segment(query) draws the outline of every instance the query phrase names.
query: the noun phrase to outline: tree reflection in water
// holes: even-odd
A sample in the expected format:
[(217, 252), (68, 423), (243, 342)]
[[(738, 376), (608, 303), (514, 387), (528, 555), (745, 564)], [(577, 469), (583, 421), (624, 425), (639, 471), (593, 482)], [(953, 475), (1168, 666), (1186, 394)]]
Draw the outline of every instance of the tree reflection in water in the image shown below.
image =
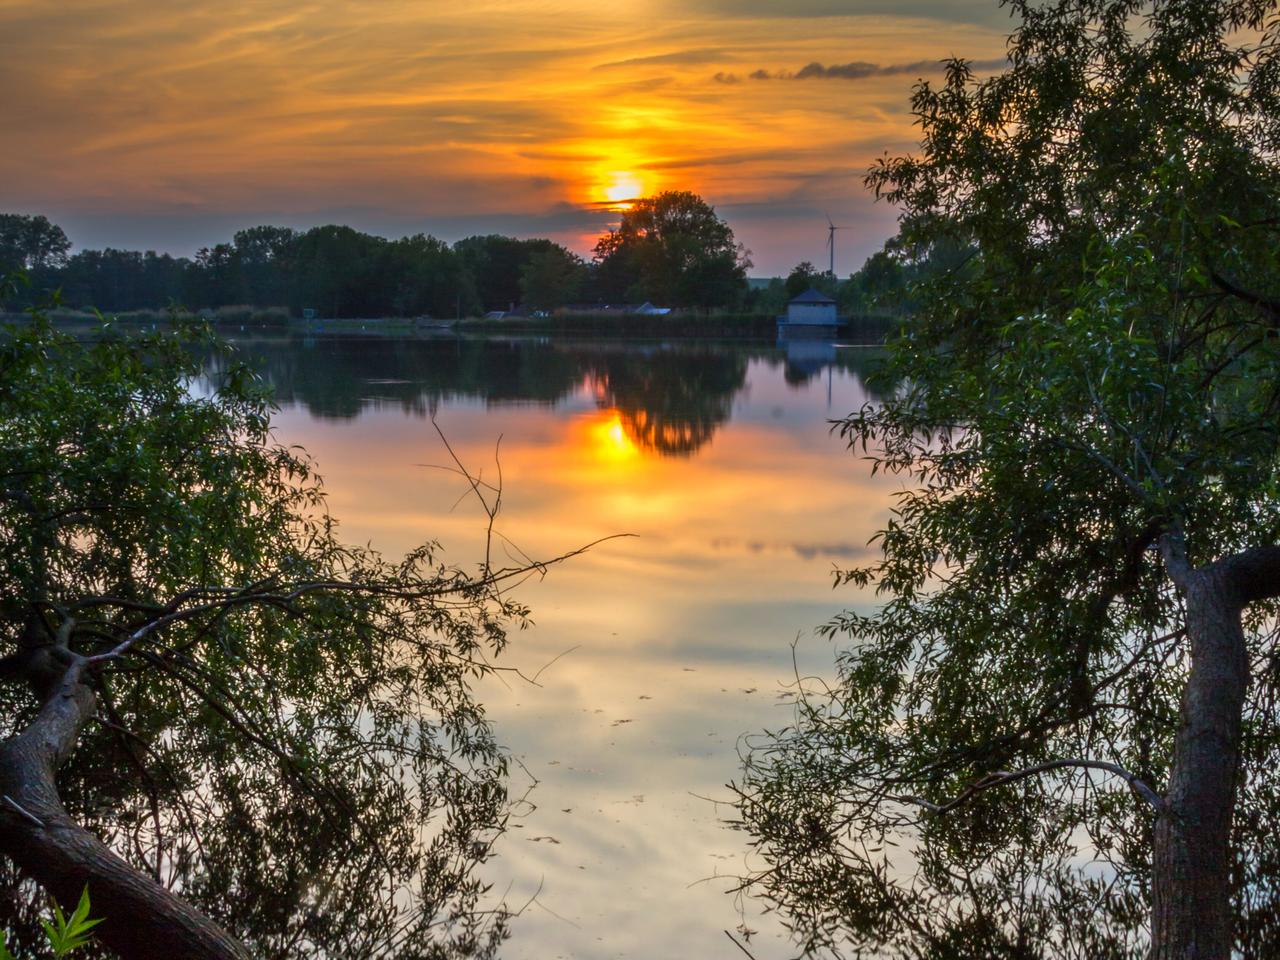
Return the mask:
[(617, 410), (624, 431), (638, 447), (667, 456), (688, 456), (708, 442), (718, 428), (730, 418), (734, 396), (744, 388), (749, 358), (744, 353), (731, 353), (705, 348), (680, 351), (665, 349), (606, 354), (592, 372), (596, 382), (597, 402), (602, 408)]
[(732, 413), (735, 397), (743, 390), (751, 361), (785, 365), (787, 383), (802, 387), (824, 370), (845, 370), (863, 379), (872, 351), (829, 348), (820, 362), (792, 357), (772, 341), (681, 341), (665, 342), (443, 337), (412, 339), (331, 337), (255, 340), (244, 347), (276, 389), (277, 402), (302, 404), (316, 418), (355, 418), (367, 406), (398, 406), (417, 417), (433, 415), (442, 401), (459, 397), (478, 399), (488, 404), (530, 403), (554, 406), (566, 401), (585, 386), (593, 387), (598, 406), (616, 410), (625, 435), (640, 449), (661, 456), (689, 456), (707, 444)]

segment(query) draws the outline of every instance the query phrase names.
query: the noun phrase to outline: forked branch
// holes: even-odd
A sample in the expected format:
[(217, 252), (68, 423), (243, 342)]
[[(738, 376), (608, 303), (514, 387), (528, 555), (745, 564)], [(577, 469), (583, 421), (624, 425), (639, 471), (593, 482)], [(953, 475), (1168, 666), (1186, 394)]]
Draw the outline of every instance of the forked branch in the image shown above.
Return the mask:
[(959, 796), (942, 804), (936, 804), (911, 795), (901, 795), (893, 798), (900, 802), (918, 805), (934, 814), (941, 815), (950, 812), (986, 790), (1018, 781), (1056, 769), (1071, 768), (1097, 769), (1114, 774), (1124, 779), (1134, 793), (1150, 804), (1159, 813), (1165, 812), (1166, 804), (1154, 791), (1131, 772), (1116, 764), (1103, 761), (1080, 759), (1061, 759), (1040, 764), (1015, 771), (997, 771), (968, 786)]

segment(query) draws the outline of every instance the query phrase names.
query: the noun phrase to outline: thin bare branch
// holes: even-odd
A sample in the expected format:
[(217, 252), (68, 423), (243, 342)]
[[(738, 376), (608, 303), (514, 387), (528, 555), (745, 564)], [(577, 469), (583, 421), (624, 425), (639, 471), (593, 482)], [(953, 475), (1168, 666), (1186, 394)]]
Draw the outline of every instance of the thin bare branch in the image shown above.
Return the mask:
[(754, 956), (750, 953), (745, 946), (726, 929), (724, 932), (727, 937), (748, 957), (752, 960), (755, 960)]
[(1036, 765), (1012, 772), (1000, 771), (993, 773), (970, 785), (958, 796), (943, 804), (935, 804), (911, 795), (901, 795), (891, 798), (901, 802), (917, 805), (934, 814), (941, 815), (955, 809), (985, 790), (1015, 782), (1056, 769), (1069, 768), (1097, 769), (1120, 776), (1136, 794), (1147, 802), (1160, 814), (1166, 811), (1166, 803), (1134, 774), (1120, 766), (1109, 762), (1083, 759), (1062, 759)]
[(29, 812), (19, 804), (6, 794), (2, 797), (8, 805), (22, 816), (37, 826), (43, 828), (45, 823)]

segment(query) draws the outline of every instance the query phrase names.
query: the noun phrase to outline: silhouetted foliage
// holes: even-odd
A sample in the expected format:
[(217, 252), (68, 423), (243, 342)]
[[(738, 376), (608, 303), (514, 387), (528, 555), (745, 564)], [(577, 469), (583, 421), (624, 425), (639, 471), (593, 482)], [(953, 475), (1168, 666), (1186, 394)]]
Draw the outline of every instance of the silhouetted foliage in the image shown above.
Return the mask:
[[(303, 309), (314, 309), (321, 318), (363, 318), (472, 315), (482, 309), (467, 259), (434, 238), (422, 234), (391, 241), (332, 224), (302, 232), (266, 225), (235, 233), (234, 241), (200, 249), (193, 260), (146, 252), (109, 249), (83, 251), (67, 258), (48, 251), (41, 266), (32, 269), (35, 291), (9, 292), (13, 306), (30, 306), (39, 290), (61, 286), (63, 304), (74, 308), (118, 312), (163, 309), (173, 301), (194, 310), (240, 307), (247, 317), (265, 308), (300, 315)], [(510, 286), (519, 300), (519, 267)], [(551, 241), (530, 241), (549, 247)]]
[(75, 307), (94, 307), (115, 312), (162, 308), (171, 302), (179, 302), (200, 296), (192, 261), (150, 251), (142, 252), (107, 249), (80, 251), (69, 258), (64, 268), (56, 274), (45, 273), (35, 275), (46, 287), (61, 287), (64, 302)]
[(840, 284), (836, 276), (829, 272), (819, 272), (810, 261), (804, 261), (797, 265), (787, 277), (785, 283), (785, 288), (788, 299), (793, 299), (811, 288), (817, 289), (824, 294), (835, 299), (839, 291)]
[(1280, 28), (1275, 3), (1249, 0), (1015, 0), (1009, 70), (979, 83), (963, 60), (950, 63), (944, 86), (918, 85), (912, 103), (924, 136), (919, 156), (884, 159), (867, 182), (905, 210), (902, 236), (863, 278), (891, 288), (915, 265), (936, 267), (908, 293), (913, 306), (888, 356), (900, 388), (840, 423), (851, 447), (907, 486), (879, 535), (880, 561), (837, 575), (837, 582), (877, 587), (884, 604), (836, 617), (823, 633), (850, 638), (831, 685), (805, 684), (795, 722), (756, 741), (740, 791), (742, 817), (764, 862), (754, 882), (815, 951), (910, 958), (1270, 958), (1280, 949), (1277, 656), (1280, 579), (1280, 259), (1274, 233), (1280, 218)]
[(587, 266), (581, 258), (561, 246), (553, 245), (549, 248), (533, 254), (528, 263), (521, 266), (520, 290), (527, 309), (531, 311), (551, 312), (579, 298), (588, 284), (589, 274)]
[(708, 308), (728, 306), (738, 301), (746, 290), (746, 271), (750, 266), (749, 251), (735, 241), (732, 231), (699, 196), (686, 191), (671, 191), (635, 201), (623, 213), (619, 227), (602, 237), (595, 248), (596, 280), (601, 295), (607, 300), (637, 302), (650, 301), (659, 306)]
[[(455, 243), (452, 248), (460, 255), (480, 294), (483, 311), (506, 311), (524, 303), (529, 309), (549, 310), (562, 305), (576, 296), (583, 278), (573, 272), (581, 260), (554, 242), (544, 239), (520, 240), (499, 235), (471, 236)], [(532, 282), (537, 305), (526, 302), (526, 288)], [(544, 269), (549, 270), (546, 278), (542, 276)]]
[(71, 244), (62, 229), (43, 216), (1, 214), (0, 219), (0, 271), (27, 271), (38, 272), (50, 267), (58, 267), (64, 263)]
[[(164, 332), (128, 337), (108, 325), (85, 343), (59, 333), (35, 310), (27, 325), (8, 328), (0, 349), (0, 678), (0, 773), (0, 868), (0, 921), (29, 939), (34, 879), (70, 908), (86, 881), (104, 917), (100, 937), (122, 956), (244, 956), (211, 919), (264, 957), (436, 958), (491, 955), (503, 935), (503, 915), (479, 912), (480, 883), (472, 869), (486, 859), (505, 816), (504, 761), (470, 685), (525, 611), (496, 591), (504, 573), (447, 568), (429, 543), (398, 563), (340, 543), (305, 454), (272, 441), (269, 392), (203, 325), (177, 320)], [(202, 366), (214, 372), (211, 392), (190, 389)]]
[(732, 232), (700, 198), (688, 193), (670, 193), (639, 201), (625, 214), (618, 230), (601, 239), (591, 266), (548, 238), (523, 240), (497, 235), (473, 236), (449, 245), (424, 233), (392, 241), (335, 224), (302, 231), (265, 225), (236, 232), (232, 241), (199, 249), (193, 259), (108, 248), (67, 255), (70, 244), (61, 229), (44, 218), (0, 214), (0, 262), (31, 271), (35, 290), (8, 293), (10, 308), (30, 306), (40, 290), (60, 287), (65, 306), (111, 313), (164, 309), (172, 302), (196, 311), (235, 307), (249, 317), (265, 309), (285, 310), (295, 317), (310, 308), (320, 319), (473, 316), (523, 305), (529, 311), (551, 312), (582, 297), (703, 308), (731, 306), (743, 300), (748, 252), (734, 241)]

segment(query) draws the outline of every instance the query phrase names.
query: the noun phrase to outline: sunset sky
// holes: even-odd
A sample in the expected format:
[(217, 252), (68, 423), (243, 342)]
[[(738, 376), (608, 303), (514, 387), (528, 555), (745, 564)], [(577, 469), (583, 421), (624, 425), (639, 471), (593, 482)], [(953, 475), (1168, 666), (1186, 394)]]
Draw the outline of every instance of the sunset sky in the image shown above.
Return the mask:
[(837, 234), (836, 272), (847, 275), (894, 230), (894, 210), (871, 202), (860, 179), (876, 155), (910, 151), (916, 139), (907, 99), (918, 78), (939, 79), (939, 60), (954, 54), (997, 68), (1013, 23), (996, 0), (596, 0), (223, 0), (0, 0), (0, 132), (0, 212), (43, 213), (64, 227), (77, 248), (113, 246), (186, 254), (260, 222), (302, 227), (337, 221), (390, 238), (424, 231), (450, 241), (475, 233), (550, 237), (585, 255), (611, 218), (602, 201), (668, 189), (691, 189), (712, 203), (754, 253), (754, 277), (784, 274), (801, 259), (825, 265), (826, 215), (847, 230)]

